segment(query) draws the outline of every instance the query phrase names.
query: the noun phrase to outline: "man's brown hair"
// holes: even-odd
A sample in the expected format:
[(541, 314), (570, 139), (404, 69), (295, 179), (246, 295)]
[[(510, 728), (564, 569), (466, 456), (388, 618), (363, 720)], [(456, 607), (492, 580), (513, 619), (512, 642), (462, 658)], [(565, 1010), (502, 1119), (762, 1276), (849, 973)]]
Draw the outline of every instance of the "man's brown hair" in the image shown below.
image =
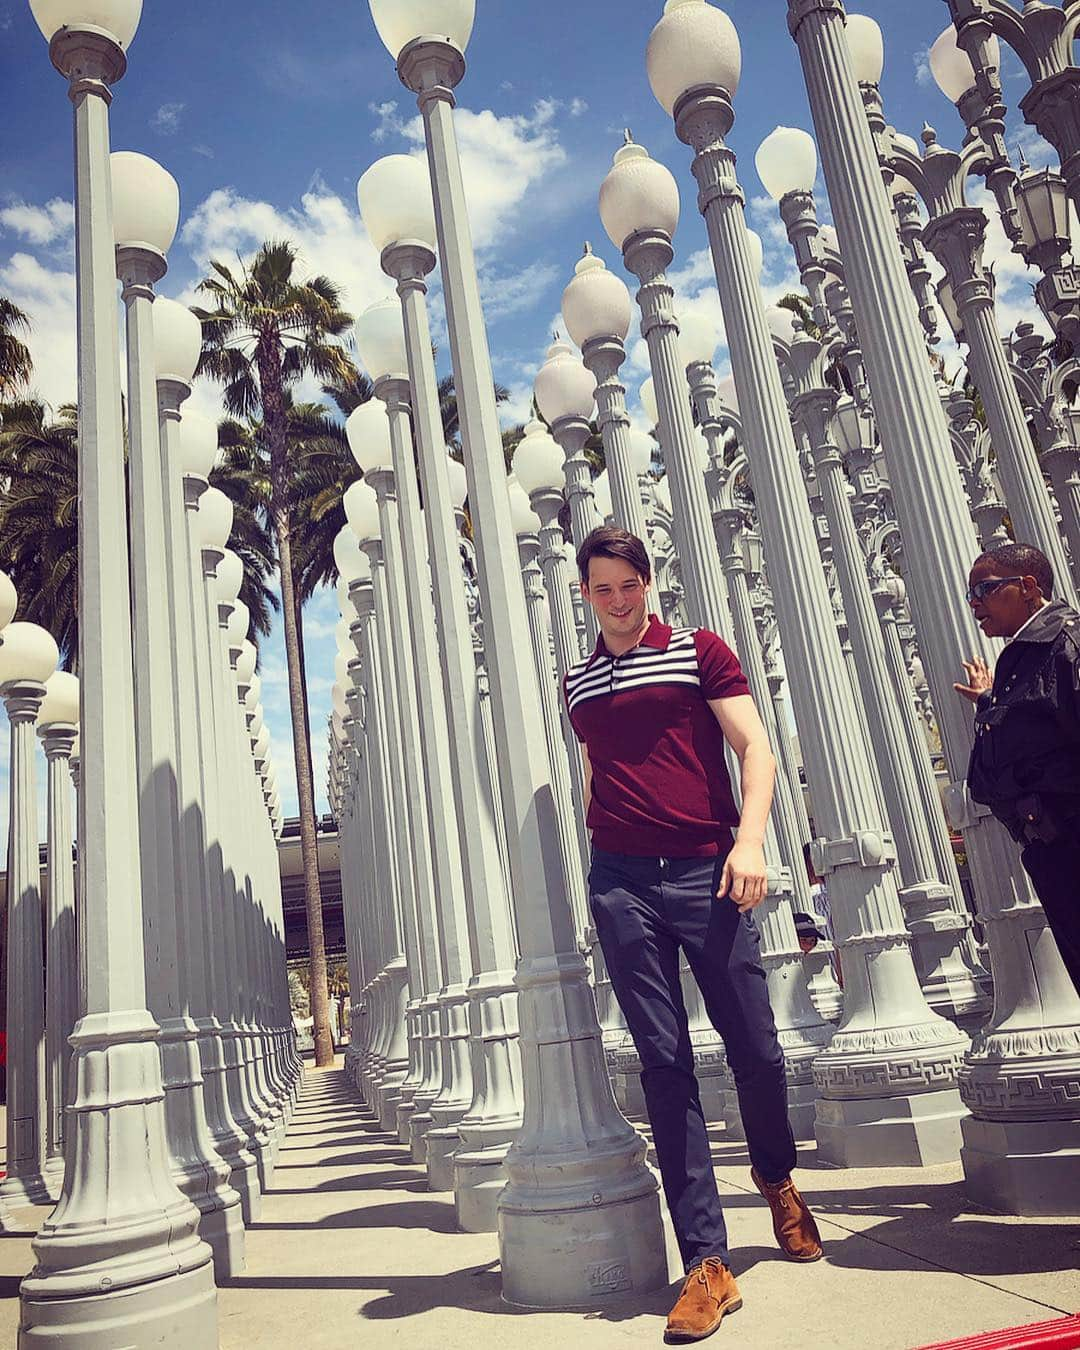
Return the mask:
[(603, 557), (620, 560), (629, 564), (647, 584), (651, 579), (651, 566), (647, 550), (639, 538), (625, 529), (606, 525), (594, 529), (586, 538), (577, 552), (576, 559), (582, 583), (588, 586), (590, 561), (595, 557)]

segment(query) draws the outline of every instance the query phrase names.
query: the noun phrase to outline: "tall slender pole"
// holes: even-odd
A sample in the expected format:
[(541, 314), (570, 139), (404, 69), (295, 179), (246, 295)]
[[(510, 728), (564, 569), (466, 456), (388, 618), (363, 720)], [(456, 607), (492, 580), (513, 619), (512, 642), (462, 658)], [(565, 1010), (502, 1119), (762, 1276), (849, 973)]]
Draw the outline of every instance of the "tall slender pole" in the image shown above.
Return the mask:
[(169, 1172), (157, 1027), (146, 1008), (142, 900), (139, 858), (132, 645), (109, 147), (110, 89), (127, 67), (120, 45), (102, 29), (68, 27), (54, 34), (49, 54), (69, 83), (75, 121), (77, 322), (79, 383), (80, 707), (82, 785), (78, 827), (86, 1003), (72, 1037), (76, 1091), (70, 1110), (69, 1160), (60, 1201), (35, 1240), (36, 1267), (21, 1284), (20, 1350), (62, 1339), (69, 1348), (152, 1341), (175, 1350), (217, 1343), (217, 1315), (211, 1249), (197, 1237), (198, 1211), (175, 1187)]
[(439, 248), (475, 533), (514, 908), (521, 951), (517, 975), (524, 1082), (524, 1124), (506, 1156), (507, 1185), (499, 1199), (499, 1227), (504, 1296), (511, 1302), (542, 1307), (594, 1304), (614, 1263), (621, 1271), (618, 1287), (645, 1290), (666, 1282), (656, 1181), (644, 1166), (643, 1142), (616, 1109), (605, 1073), (601, 1035), (568, 900), (514, 535), (510, 516), (497, 408), (453, 119), (454, 89), (465, 73), (464, 55), (452, 43), (419, 38), (398, 54), (398, 75), (420, 97), (434, 197)]
[[(440, 669), (450, 747), (454, 813), (459, 831), (471, 976), (468, 986), (473, 1064), (472, 1100), (450, 1134), (439, 1128), (428, 1134), (428, 1177), (434, 1189), (454, 1189), (458, 1223), (468, 1231), (492, 1231), (496, 1228), (495, 1199), (504, 1179), (502, 1165), (507, 1147), (521, 1122), (520, 1065), (517, 1043), (517, 996), (511, 979), (515, 955), (508, 891), (495, 817), (484, 788), (478, 676), (461, 573), (460, 539), (451, 495), (427, 313), (425, 278), (435, 265), (434, 254), (418, 244), (393, 244), (383, 253), (383, 269), (395, 279), (401, 300), (413, 409), (436, 620), (442, 638)], [(455, 1134), (461, 1142), (452, 1159), (448, 1153)]]
[(70, 773), (72, 752), (78, 734), (76, 726), (54, 723), (38, 729), (48, 766), (47, 814), (48, 830), (46, 961), (46, 1063), (48, 1112), (45, 1174), (49, 1183), (63, 1175), (66, 1134), (66, 1104), (70, 1080), (71, 1048), (68, 1041), (78, 1016), (77, 945), (73, 859), (72, 787)]
[(37, 681), (17, 680), (3, 686), (2, 694), (10, 726), (10, 781), (7, 878), (8, 909), (6, 939), (7, 987), (6, 1026), (7, 1036), (6, 1175), (0, 1185), (0, 1195), (12, 1206), (47, 1204), (54, 1199), (43, 1172), (47, 1152), (46, 1103), (45, 970), (42, 936), (36, 768), (34, 726), (46, 689)]

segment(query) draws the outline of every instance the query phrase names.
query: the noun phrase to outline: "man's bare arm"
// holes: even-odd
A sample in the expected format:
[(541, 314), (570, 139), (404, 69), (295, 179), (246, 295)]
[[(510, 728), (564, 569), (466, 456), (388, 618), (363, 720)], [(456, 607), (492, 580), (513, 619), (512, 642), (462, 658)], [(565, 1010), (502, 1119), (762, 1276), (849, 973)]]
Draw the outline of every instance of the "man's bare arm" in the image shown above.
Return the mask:
[(727, 741), (740, 761), (742, 810), (736, 839), (726, 861), (718, 897), (729, 895), (743, 913), (759, 904), (766, 895), (767, 881), (764, 853), (764, 836), (771, 807), (775, 777), (775, 763), (766, 732), (752, 698), (748, 694), (731, 698), (709, 700), (709, 705)]

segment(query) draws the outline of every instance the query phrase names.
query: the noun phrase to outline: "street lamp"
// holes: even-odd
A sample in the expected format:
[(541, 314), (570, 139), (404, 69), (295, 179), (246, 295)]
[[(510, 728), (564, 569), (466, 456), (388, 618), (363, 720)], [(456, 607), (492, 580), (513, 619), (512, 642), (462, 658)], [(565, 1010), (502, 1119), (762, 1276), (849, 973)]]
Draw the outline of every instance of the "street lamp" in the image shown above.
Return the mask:
[(599, 206), (601, 218), (611, 241), (622, 252), (626, 266), (642, 283), (637, 297), (641, 312), (641, 330), (649, 349), (662, 448), (673, 497), (678, 549), (682, 563), (692, 621), (722, 632), (725, 608), (722, 579), (687, 394), (686, 372), (673, 305), (673, 290), (665, 273), (674, 256), (671, 240), (679, 221), (679, 190), (669, 170), (650, 157), (644, 148), (628, 140), (615, 155), (613, 165), (600, 187)]
[(591, 433), (590, 422), (595, 402), (596, 378), (573, 352), (568, 343), (559, 339), (549, 349), (534, 382), (534, 393), (537, 407), (550, 428), (552, 436), (565, 453), (564, 465), (573, 539), (576, 547), (580, 547), (586, 536), (600, 523), (593, 498), (591, 475), (584, 447)]
[(45, 694), (36, 723), (47, 761), (47, 877), (45, 1027), (47, 1120), (44, 1171), (47, 1183), (57, 1189), (63, 1174), (66, 1118), (65, 1107), (71, 1051), (68, 1040), (79, 1014), (78, 950), (72, 858), (73, 840), (70, 763), (78, 733), (79, 687), (77, 676), (57, 669), (45, 682)]
[[(793, 433), (746, 236), (743, 193), (736, 178), (734, 156), (724, 139), (734, 122), (732, 102), (740, 68), (739, 43), (733, 25), (703, 0), (674, 0), (650, 35), (646, 57), (650, 81), (660, 102), (672, 113), (678, 137), (694, 149), (693, 169), (711, 248), (735, 381), (744, 398), (741, 416), (787, 662), (802, 675), (792, 686), (808, 779), (813, 786), (818, 837), (813, 845), (818, 872), (827, 872), (840, 934), (846, 942), (866, 931), (905, 934), (892, 872), (893, 848), (881, 818), (872, 768), (864, 746), (840, 730), (862, 720), (844, 666), (825, 580), (814, 545), (814, 528), (804, 491)], [(879, 958), (850, 958), (853, 1003), (872, 1010), (872, 1025), (845, 1023), (813, 1069), (821, 1093), (817, 1121), (819, 1147), (832, 1161), (865, 1165), (892, 1152), (903, 1138), (910, 1160), (955, 1155), (959, 1101), (949, 1087), (931, 1115), (912, 1088), (907, 1059), (934, 1064), (938, 1082), (947, 1083), (957, 1068), (966, 1038), (925, 1006), (905, 947), (887, 945)], [(856, 1063), (874, 1062), (881, 1115), (870, 1123), (862, 1088), (855, 1089)], [(681, 54), (688, 46), (697, 52), (688, 75)], [(907, 1120), (900, 1135), (884, 1118)]]
[[(401, 684), (409, 660), (392, 628), (405, 602), (400, 598), (393, 606), (386, 556), (399, 557), (400, 538), (386, 541), (387, 526), (397, 530), (396, 510), (392, 522), (383, 505), (393, 481), (389, 423), (384, 409), (374, 401), (354, 409), (345, 426), (351, 452), (366, 476), (362, 482), (351, 485), (342, 499), (346, 516), (371, 566), (373, 619), (382, 678), (382, 715), (385, 726), (400, 895), (400, 921), (404, 944), (405, 965), (394, 973), (402, 984), (394, 986), (395, 997), (408, 999), (403, 1011), (408, 1045), (407, 1063), (402, 1067), (399, 1046), (376, 1090), (382, 1128), (396, 1130), (406, 1143), (415, 1093), (430, 1074), (430, 1002), (425, 1009), (421, 1003), (435, 994), (438, 976), (434, 966), (434, 938), (430, 928), (430, 894), (430, 855), (416, 836), (415, 821), (426, 830), (422, 804), (411, 805), (405, 778), (420, 774), (415, 734), (406, 742)], [(382, 497), (371, 485), (371, 477), (381, 483)], [(427, 881), (418, 864), (427, 862)]]
[(7, 1174), (0, 1184), (0, 1198), (13, 1205), (47, 1204), (53, 1200), (43, 1169), (47, 1157), (45, 1008), (34, 726), (46, 694), (46, 684), (56, 668), (60, 653), (52, 636), (36, 624), (18, 621), (5, 625), (0, 646), (0, 688), (10, 725), (10, 773), (7, 936), (6, 941), (7, 983)]
[(362, 215), (381, 255), (383, 270), (397, 282), (409, 374), (437, 626), (443, 636), (440, 664), (465, 893), (469, 963), (469, 996), (473, 1024), (486, 1030), (473, 1040), (473, 1099), (464, 1115), (441, 1093), (431, 1107), (438, 1126), (428, 1133), (428, 1174), (433, 1189), (454, 1189), (458, 1222), (471, 1232), (496, 1228), (495, 1202), (506, 1147), (520, 1122), (520, 1088), (516, 1052), (516, 994), (510, 976), (514, 950), (508, 891), (490, 785), (477, 753), (478, 677), (463, 586), (457, 518), (468, 492), (466, 469), (446, 456), (426, 304), (426, 278), (435, 265), (436, 228), (430, 178), (421, 160), (390, 156), (367, 169), (358, 191)]
[[(139, 813), (135, 744), (131, 602), (115, 286), (116, 273), (108, 119), (112, 85), (121, 79), (142, 8), (138, 0), (32, 0), (32, 10), (50, 45), (51, 62), (67, 80), (74, 113), (76, 276), (78, 299), (80, 547), (81, 817), (93, 809), (93, 828), (79, 827), (81, 898), (88, 921), (85, 936), (86, 1005), (72, 1037), (78, 1090), (70, 1109), (71, 1140), (61, 1202), (35, 1239), (36, 1267), (21, 1285), (23, 1345), (64, 1338), (72, 1347), (156, 1336), (163, 1347), (213, 1342), (218, 1332), (211, 1251), (196, 1235), (197, 1212), (174, 1188), (168, 1175), (157, 1027), (146, 1009), (142, 894), (137, 822)], [(122, 1168), (107, 1165), (99, 1140), (125, 1138)]]
[[(511, 1302), (547, 1307), (596, 1303), (589, 1276), (610, 1261), (625, 1270), (627, 1286), (640, 1291), (666, 1282), (655, 1180), (645, 1169), (639, 1138), (615, 1109), (604, 1073), (602, 1048), (584, 962), (575, 950), (573, 921), (568, 901), (517, 552), (508, 503), (500, 427), (452, 111), (455, 89), (466, 72), (463, 45), (471, 34), (472, 4), (456, 0), (370, 0), (403, 84), (417, 94), (425, 131), (438, 230), (439, 251), (473, 520), (511, 880), (521, 955), (518, 973), (525, 1097), (524, 1123), (505, 1160), (509, 1180), (498, 1201), (504, 1296)], [(590, 1263), (579, 1260), (583, 1243), (590, 1250)], [(552, 1101), (567, 1103), (564, 1111), (550, 1111)]]
[[(153, 286), (167, 271), (166, 256), (179, 221), (179, 190), (173, 177), (147, 156), (123, 152), (111, 156), (117, 267), (127, 318), (129, 473), (133, 504), (130, 527), (135, 665), (136, 761), (140, 784), (140, 836), (145, 905), (157, 940), (147, 948), (147, 1007), (159, 1023), (163, 1084), (169, 1098), (165, 1119), (175, 1181), (200, 1213), (200, 1234), (214, 1249), (217, 1274), (238, 1273), (243, 1265), (243, 1236), (238, 1194), (227, 1183), (228, 1169), (210, 1137), (203, 1097), (196, 1026), (191, 1016), (189, 974), (206, 961), (200, 940), (203, 897), (195, 854), (184, 850), (180, 793), (180, 736), (176, 640), (182, 637), (187, 607), (181, 611), (176, 589), (187, 581), (184, 572), (169, 566), (183, 526), (180, 481), (161, 451), (158, 368), (189, 384), (201, 349), (201, 326), (193, 314), (171, 301), (155, 301)], [(167, 340), (159, 359), (155, 341), (159, 330)], [(197, 762), (189, 750), (189, 773)], [(153, 310), (164, 307), (156, 322)]]

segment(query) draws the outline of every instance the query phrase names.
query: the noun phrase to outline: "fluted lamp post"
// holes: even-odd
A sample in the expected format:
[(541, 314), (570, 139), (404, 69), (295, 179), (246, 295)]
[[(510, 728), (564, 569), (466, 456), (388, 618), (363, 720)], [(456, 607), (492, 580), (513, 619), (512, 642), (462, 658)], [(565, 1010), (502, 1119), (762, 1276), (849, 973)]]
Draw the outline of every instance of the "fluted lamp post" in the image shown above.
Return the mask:
[[(483, 757), (477, 670), (462, 578), (458, 516), (468, 491), (465, 469), (446, 455), (428, 321), (425, 278), (434, 267), (436, 229), (430, 179), (423, 164), (412, 156), (389, 156), (370, 166), (357, 185), (361, 212), (385, 270), (397, 283), (410, 381), (436, 621), (442, 637), (440, 664), (465, 891), (473, 1061), (473, 1100), (455, 1127), (444, 1123), (428, 1134), (428, 1180), (435, 1190), (453, 1185), (458, 1222), (469, 1231), (495, 1229), (494, 1201), (503, 1176), (501, 1159), (520, 1122), (520, 1068), (517, 1055), (516, 992), (511, 981), (515, 952), (497, 809)], [(446, 1119), (442, 1101), (435, 1099), (432, 1115)], [(455, 1133), (461, 1138), (450, 1165)]]
[(846, 994), (843, 1021), (813, 1069), (820, 1090), (816, 1131), (821, 1154), (836, 1163), (866, 1166), (888, 1160), (906, 1165), (957, 1157), (962, 1109), (954, 1082), (968, 1038), (926, 1006), (914, 971), (893, 872), (894, 848), (884, 826), (869, 754), (843, 730), (861, 720), (836, 632), (788, 412), (746, 236), (744, 200), (726, 138), (735, 120), (732, 102), (741, 74), (741, 53), (737, 32), (727, 14), (702, 0), (671, 0), (649, 38), (646, 60), (653, 93), (674, 119), (677, 135), (694, 150), (693, 168), (713, 259), (743, 427), (787, 666), (800, 674), (791, 687), (819, 834), (813, 845), (816, 869), (827, 876), (837, 932), (844, 954)]
[(686, 374), (673, 302), (675, 293), (665, 273), (675, 254), (671, 242), (680, 216), (679, 190), (669, 169), (651, 158), (643, 147), (628, 140), (615, 155), (613, 166), (600, 187), (599, 206), (601, 218), (610, 240), (623, 254), (625, 265), (641, 281), (637, 301), (641, 311), (641, 330), (649, 348), (660, 438), (673, 502), (677, 541), (691, 622), (722, 632), (725, 609), (723, 580), (701, 471), (699, 437), (692, 421)]
[(59, 1182), (63, 1174), (67, 1094), (71, 1053), (68, 1041), (78, 1016), (78, 964), (73, 857), (72, 785), (70, 779), (71, 756), (78, 736), (79, 688), (77, 676), (58, 669), (46, 680), (44, 697), (36, 723), (47, 762), (47, 875), (45, 1024), (47, 1117), (45, 1175), (51, 1186)]
[[(591, 470), (583, 449), (591, 433), (590, 421), (594, 410), (596, 379), (566, 341), (558, 340), (549, 349), (534, 382), (534, 394), (537, 406), (565, 457), (566, 492), (570, 508), (572, 538), (578, 548), (591, 530), (602, 522), (593, 498)], [(595, 623), (591, 634), (595, 639)]]
[(62, 1337), (71, 1348), (98, 1343), (187, 1346), (216, 1340), (216, 1303), (210, 1249), (196, 1236), (197, 1212), (174, 1188), (168, 1170), (156, 1025), (146, 1010), (142, 900), (138, 850), (131, 622), (108, 120), (111, 87), (126, 70), (126, 51), (141, 18), (141, 0), (32, 0), (31, 8), (49, 43), (52, 62), (67, 79), (74, 109), (75, 191), (79, 393), (81, 773), (80, 877), (85, 915), (86, 1007), (73, 1035), (77, 1089), (69, 1120), (72, 1135), (61, 1200), (34, 1242), (37, 1265), (21, 1286), (21, 1348)]
[[(651, 556), (651, 547), (640, 487), (640, 476), (648, 470), (652, 447), (646, 436), (632, 428), (626, 407), (625, 388), (618, 375), (626, 356), (625, 343), (632, 321), (631, 296), (626, 286), (586, 244), (586, 250), (562, 296), (562, 316), (569, 335), (581, 350), (584, 365), (596, 380), (594, 393), (598, 422), (604, 446), (614, 522), (642, 540)], [(641, 439), (647, 442), (647, 452), (642, 456)]]
[(11, 1206), (45, 1204), (54, 1199), (43, 1172), (47, 1152), (44, 957), (42, 938), (36, 760), (33, 729), (46, 695), (46, 682), (55, 672), (59, 657), (56, 642), (46, 630), (30, 622), (8, 622), (0, 636), (0, 689), (10, 725), (10, 774), (8, 839), (7, 992), (7, 1173), (0, 1185), (0, 1197)]
[(656, 1288), (666, 1280), (655, 1178), (645, 1169), (639, 1138), (615, 1109), (604, 1070), (600, 1034), (584, 962), (576, 950), (564, 875), (513, 525), (510, 517), (499, 421), (453, 119), (454, 88), (465, 75), (464, 47), (471, 33), (475, 0), (369, 0), (374, 19), (407, 87), (417, 93), (426, 136), (475, 539), (513, 899), (522, 957), (518, 970), (525, 1113), (523, 1127), (506, 1156), (507, 1185), (498, 1201), (504, 1297), (515, 1303), (548, 1307), (592, 1305), (607, 1291)]

